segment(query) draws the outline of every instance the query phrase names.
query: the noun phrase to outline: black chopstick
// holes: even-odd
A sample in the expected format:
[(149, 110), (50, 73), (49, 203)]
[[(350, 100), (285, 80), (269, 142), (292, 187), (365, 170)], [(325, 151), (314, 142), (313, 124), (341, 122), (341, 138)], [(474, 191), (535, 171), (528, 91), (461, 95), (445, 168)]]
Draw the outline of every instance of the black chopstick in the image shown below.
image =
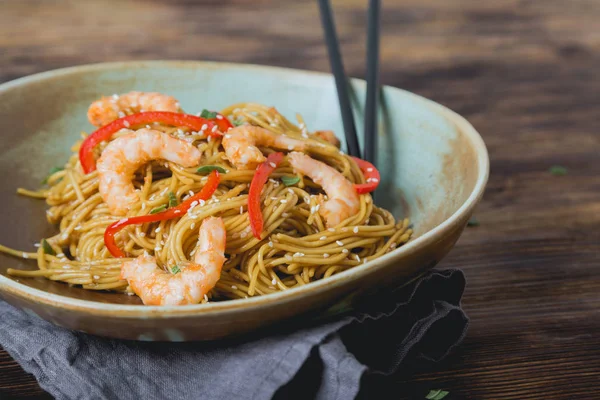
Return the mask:
[(328, 50), (331, 68), (334, 76), (343, 123), (348, 152), (351, 156), (361, 157), (352, 110), (349, 98), (347, 85), (349, 84), (343, 65), (336, 31), (331, 8), (329, 0), (319, 0), (321, 19), (325, 34), (325, 38)]
[(378, 143), (377, 120), (377, 105), (379, 93), (379, 60), (380, 12), (380, 0), (370, 0), (369, 5), (368, 17), (367, 50), (367, 87), (365, 113), (364, 128), (364, 159), (376, 165), (376, 155)]

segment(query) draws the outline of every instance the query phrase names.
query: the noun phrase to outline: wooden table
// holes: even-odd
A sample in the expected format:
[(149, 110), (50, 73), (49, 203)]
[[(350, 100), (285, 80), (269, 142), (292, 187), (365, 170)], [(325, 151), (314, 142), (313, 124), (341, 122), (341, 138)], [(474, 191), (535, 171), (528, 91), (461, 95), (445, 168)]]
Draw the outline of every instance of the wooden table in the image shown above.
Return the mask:
[[(428, 389), (441, 388), (451, 391), (449, 398), (502, 399), (600, 398), (600, 28), (600, 3), (596, 0), (499, 0), (492, 2), (477, 0), (388, 0), (383, 13), (382, 83), (405, 88), (449, 106), (469, 119), (485, 138), (491, 156), (491, 175), (486, 195), (476, 214), (481, 226), (469, 228), (441, 267), (460, 267), (469, 278), (463, 304), (472, 321), (468, 335), (461, 347), (436, 369), (394, 378), (395, 395), (422, 398)], [(252, 0), (224, 1), (75, 1), (46, 2), (23, 0), (4, 0), (0, 5), (0, 82), (55, 68), (94, 62), (141, 59), (195, 59), (256, 63), (325, 71), (329, 69), (315, 1)], [(342, 1), (333, 1), (347, 69), (352, 76), (365, 76), (365, 4), (364, 0)], [(0, 397), (45, 398), (43, 391), (5, 352), (0, 352)], [(554, 164), (568, 168), (567, 176), (555, 176), (548, 171)]]

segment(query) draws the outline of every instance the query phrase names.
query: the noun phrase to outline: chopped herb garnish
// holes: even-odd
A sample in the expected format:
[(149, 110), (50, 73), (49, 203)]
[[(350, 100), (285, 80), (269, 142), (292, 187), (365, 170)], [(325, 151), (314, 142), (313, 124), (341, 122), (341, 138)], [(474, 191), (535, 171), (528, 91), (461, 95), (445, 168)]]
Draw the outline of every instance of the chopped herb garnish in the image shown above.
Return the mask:
[(206, 110), (208, 109), (203, 109), (201, 113), (200, 117), (209, 119), (213, 119), (217, 117), (217, 112), (213, 112)]
[(430, 390), (426, 397), (425, 398), (429, 400), (441, 400), (449, 394), (449, 392), (447, 391), (441, 390), (437, 389), (439, 390)]
[(559, 165), (554, 165), (556, 166), (552, 166), (549, 170), (550, 173), (555, 176), (562, 176), (567, 175), (568, 171), (567, 168), (564, 167)]
[(479, 226), (480, 224), (479, 220), (477, 218), (473, 217), (468, 221), (467, 226), (474, 227)]
[(226, 171), (223, 167), (212, 165), (206, 165), (197, 169), (197, 173), (205, 175), (208, 174), (214, 170), (216, 170), (220, 173), (227, 173), (227, 169)]
[(174, 207), (178, 205), (178, 201), (176, 196), (172, 191), (168, 193), (169, 201), (168, 207)]
[(49, 171), (49, 175), (42, 181), (42, 184), (47, 184), (50, 177), (51, 176), (56, 173), (63, 170), (63, 168), (59, 167), (54, 167)]
[(234, 120), (233, 119), (232, 124), (237, 127), (238, 126), (240, 126), (244, 124), (244, 121), (242, 120)]
[(46, 239), (42, 239), (42, 245), (44, 253), (47, 254), (55, 256), (56, 254), (54, 250), (47, 241)]
[(292, 186), (296, 184), (300, 181), (300, 178), (297, 176), (289, 177), (291, 176), (282, 176), (281, 179), (285, 186)]
[(167, 209), (167, 205), (161, 205), (161, 206), (154, 208), (150, 211), (150, 214), (155, 214), (163, 211)]
[(171, 266), (171, 271), (173, 274), (177, 274), (177, 273), (181, 272), (180, 267), (176, 265), (172, 267)]

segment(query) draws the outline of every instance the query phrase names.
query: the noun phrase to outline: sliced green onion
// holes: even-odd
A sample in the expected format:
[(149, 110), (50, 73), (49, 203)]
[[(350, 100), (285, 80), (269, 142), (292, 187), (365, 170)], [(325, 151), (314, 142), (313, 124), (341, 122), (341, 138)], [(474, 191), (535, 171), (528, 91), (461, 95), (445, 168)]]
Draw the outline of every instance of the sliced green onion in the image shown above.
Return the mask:
[(172, 267), (171, 266), (171, 271), (173, 274), (177, 274), (177, 273), (181, 272), (180, 267), (176, 265)]
[(172, 191), (168, 193), (169, 201), (169, 205), (168, 203), (169, 208), (172, 207), (174, 207), (178, 205), (178, 201), (177, 198), (173, 192)]
[(154, 208), (150, 211), (150, 214), (155, 214), (163, 211), (167, 209), (167, 205), (161, 205), (161, 206)]
[(430, 390), (430, 391), (425, 398), (429, 400), (441, 400), (449, 394), (449, 392), (447, 391), (441, 390), (437, 389), (439, 390)]
[(552, 166), (549, 170), (550, 173), (555, 176), (562, 176), (567, 175), (568, 171), (566, 167), (558, 165), (554, 165), (556, 166)]
[(55, 256), (56, 254), (54, 250), (51, 246), (47, 241), (46, 239), (42, 239), (42, 245), (44, 253), (47, 254)]
[(481, 225), (478, 219), (474, 217), (473, 217), (468, 221), (467, 226), (474, 227)]
[(197, 169), (197, 173), (205, 175), (208, 174), (214, 170), (216, 170), (220, 173), (227, 173), (227, 169), (226, 171), (223, 167), (212, 165), (206, 165)]
[(48, 175), (42, 182), (42, 184), (47, 184), (50, 177), (54, 174), (58, 172), (63, 170), (65, 168), (58, 167), (55, 167), (51, 168)]
[(206, 110), (208, 109), (203, 109), (200, 115), (200, 117), (209, 119), (213, 119), (217, 117), (217, 112), (213, 112)]
[(300, 181), (300, 178), (297, 176), (289, 177), (291, 176), (282, 176), (281, 179), (285, 186), (292, 186), (296, 184)]
[(237, 127), (238, 126), (240, 126), (244, 124), (244, 121), (242, 120), (234, 120), (233, 119), (232, 124)]

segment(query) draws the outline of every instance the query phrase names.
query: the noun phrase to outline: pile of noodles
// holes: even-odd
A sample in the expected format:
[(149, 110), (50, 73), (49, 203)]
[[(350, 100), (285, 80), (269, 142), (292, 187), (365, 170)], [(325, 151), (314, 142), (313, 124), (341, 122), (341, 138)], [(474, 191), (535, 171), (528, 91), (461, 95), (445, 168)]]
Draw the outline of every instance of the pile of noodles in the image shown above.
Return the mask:
[[(334, 228), (327, 228), (318, 211), (317, 195), (326, 193), (307, 177), (299, 176), (300, 182), (288, 187), (281, 180), (282, 176), (295, 177), (294, 172), (285, 158), (262, 190), (261, 201), (264, 220), (264, 240), (259, 240), (251, 234), (247, 209), (248, 190), (255, 171), (235, 169), (227, 160), (220, 139), (209, 138), (185, 128), (169, 127), (156, 124), (152, 127), (193, 143), (202, 151), (201, 165), (217, 165), (228, 171), (221, 175), (221, 183), (211, 199), (196, 206), (181, 218), (127, 227), (117, 234), (117, 244), (131, 257), (137, 257), (145, 252), (156, 256), (158, 265), (168, 271), (175, 265), (184, 267), (192, 257), (198, 238), (198, 230), (203, 218), (217, 216), (223, 219), (227, 232), (226, 260), (218, 284), (203, 301), (240, 298), (282, 291), (328, 277), (383, 255), (408, 240), (412, 232), (407, 219), (396, 221), (390, 212), (374, 205), (370, 194), (360, 194), (360, 211)], [(39, 243), (36, 252), (23, 252), (0, 246), (0, 251), (37, 261), (37, 270), (30, 271), (10, 269), (8, 274), (19, 277), (42, 277), (93, 290), (124, 291), (132, 295), (125, 280), (120, 279), (121, 264), (131, 259), (113, 258), (105, 246), (103, 238), (106, 227), (123, 217), (111, 215), (98, 190), (98, 171), (84, 175), (78, 158), (79, 141), (72, 148), (73, 153), (63, 170), (53, 173), (48, 179), (49, 188), (38, 191), (19, 190), (20, 194), (45, 199), (50, 208), (46, 211), (48, 221), (59, 226), (58, 234)], [(308, 133), (301, 117), (297, 116), (299, 125), (293, 124), (275, 110), (258, 104), (242, 103), (225, 108), (221, 113), (237, 123), (248, 123), (299, 139), (313, 141), (309, 155), (341, 171), (353, 183), (364, 183), (364, 177), (353, 160), (335, 147)], [(142, 167), (133, 181), (141, 199), (130, 211), (128, 216), (144, 215), (176, 198), (179, 203), (201, 189), (208, 178), (197, 172), (198, 167), (184, 168), (175, 164), (156, 161)], [(260, 147), (265, 155), (276, 150)], [(99, 155), (105, 144), (97, 149)]]

